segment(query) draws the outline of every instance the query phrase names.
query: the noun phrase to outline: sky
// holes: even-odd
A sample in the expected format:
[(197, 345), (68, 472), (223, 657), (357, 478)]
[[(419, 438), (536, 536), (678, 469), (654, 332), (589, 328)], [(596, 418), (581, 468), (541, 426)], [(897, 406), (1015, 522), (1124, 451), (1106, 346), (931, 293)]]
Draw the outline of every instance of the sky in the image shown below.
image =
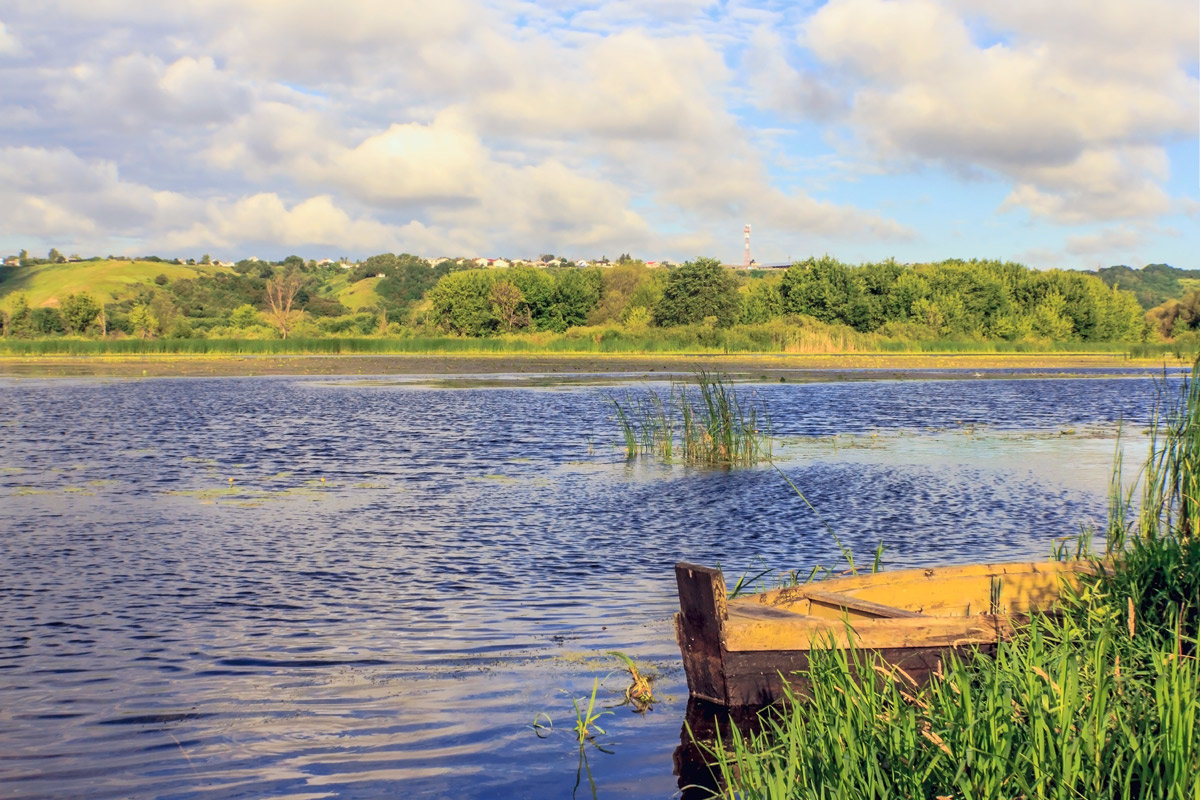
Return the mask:
[(1200, 11), (1195, 0), (849, 0), (782, 2), (502, 0), (5, 0), (0, 5), (0, 252), (139, 255), (192, 258), (359, 258), (383, 252), (452, 257), (535, 258), (541, 254), (676, 261), (705, 256), (741, 263), (744, 224), (752, 225), (752, 255), (759, 263), (782, 263), (827, 254), (845, 262), (997, 258), (1043, 268), (1089, 269), (1162, 262), (1200, 269)]

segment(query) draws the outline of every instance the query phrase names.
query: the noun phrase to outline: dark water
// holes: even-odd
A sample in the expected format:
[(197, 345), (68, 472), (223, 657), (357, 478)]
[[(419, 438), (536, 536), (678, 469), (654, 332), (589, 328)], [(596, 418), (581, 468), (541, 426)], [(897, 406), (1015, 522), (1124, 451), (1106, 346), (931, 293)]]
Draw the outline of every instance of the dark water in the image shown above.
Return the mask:
[[(600, 797), (667, 797), (678, 791), (672, 761), (687, 698), (671, 627), (674, 560), (719, 563), (735, 576), (761, 562), (780, 571), (839, 560), (825, 526), (769, 467), (715, 473), (622, 459), (608, 395), (645, 392), (646, 387), (432, 389), (388, 380), (243, 379), (0, 381), (0, 798), (454, 797), (591, 797), (588, 769)], [(1144, 424), (1154, 392), (1150, 378), (1091, 380), (987, 380), (745, 386), (770, 406), (780, 463), (846, 545), (867, 559), (882, 539), (890, 565), (1046, 556), (1054, 539), (1101, 520), (1118, 419)], [(619, 703), (624, 686), (609, 651), (621, 650), (657, 670), (660, 704), (644, 716), (619, 707), (601, 719), (603, 752), (589, 746), (582, 771), (571, 700), (589, 694), (597, 677), (601, 704)], [(554, 728), (540, 739), (530, 724), (550, 717)]]

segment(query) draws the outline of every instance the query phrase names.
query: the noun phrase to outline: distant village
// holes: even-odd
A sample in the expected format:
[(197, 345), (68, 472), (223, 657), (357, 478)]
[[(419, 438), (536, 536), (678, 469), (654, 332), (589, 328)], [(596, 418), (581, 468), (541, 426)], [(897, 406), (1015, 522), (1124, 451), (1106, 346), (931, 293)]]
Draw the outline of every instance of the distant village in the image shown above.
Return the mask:
[[(543, 255), (535, 259), (525, 258), (512, 259), (479, 257), (473, 258), (461, 258), (439, 257), (425, 260), (433, 267), (446, 263), (461, 267), (489, 268), (500, 269), (515, 267), (555, 268), (570, 267), (586, 268), (593, 267), (604, 267), (636, 260), (626, 254), (613, 261), (604, 256), (599, 259), (573, 259), (551, 255)], [(255, 256), (249, 256), (237, 262), (215, 259), (205, 256), (200, 259), (178, 257), (170, 259), (153, 256), (138, 257), (109, 255), (105, 260), (146, 261), (190, 265), (201, 264), (233, 268), (237, 263), (265, 261)], [(84, 258), (77, 254), (63, 255), (52, 249), (47, 258), (33, 258), (25, 254), (4, 257), (3, 265), (12, 267), (36, 263), (68, 263), (103, 260), (99, 257)], [(748, 263), (723, 264), (730, 269), (742, 269), (783, 270), (791, 266), (791, 262), (783, 263), (761, 264), (751, 259)], [(334, 259), (326, 258), (307, 262), (319, 267), (336, 265), (348, 270), (359, 266), (363, 262), (345, 257)], [(649, 268), (672, 267), (673, 263), (667, 260), (650, 260), (642, 262)]]

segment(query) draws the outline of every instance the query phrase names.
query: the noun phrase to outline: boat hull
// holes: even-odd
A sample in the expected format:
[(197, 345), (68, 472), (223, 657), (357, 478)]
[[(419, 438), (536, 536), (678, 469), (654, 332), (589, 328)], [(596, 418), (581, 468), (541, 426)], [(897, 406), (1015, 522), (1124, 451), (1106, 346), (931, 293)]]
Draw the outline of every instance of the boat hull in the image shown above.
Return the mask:
[(721, 571), (683, 562), (675, 566), (681, 606), (676, 618), (676, 632), (691, 696), (726, 707), (763, 706), (782, 698), (786, 685), (802, 696), (807, 692), (806, 676), (813, 650), (840, 649), (878, 657), (916, 685), (927, 683), (951, 652), (963, 657), (990, 650), (1012, 634), (1013, 626), (1035, 610), (1053, 608), (1063, 587), (1091, 568), (1089, 563), (1079, 561), (974, 565), (851, 576), (729, 600)]

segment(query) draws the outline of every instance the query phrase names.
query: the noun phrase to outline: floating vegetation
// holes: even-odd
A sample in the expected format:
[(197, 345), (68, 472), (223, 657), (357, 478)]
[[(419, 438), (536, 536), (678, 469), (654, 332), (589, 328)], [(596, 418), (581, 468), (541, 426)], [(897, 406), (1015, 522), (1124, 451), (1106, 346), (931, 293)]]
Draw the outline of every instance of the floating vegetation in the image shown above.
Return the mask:
[(643, 454), (656, 457), (667, 463), (677, 460), (687, 464), (710, 466), (748, 466), (771, 459), (770, 419), (763, 404), (744, 399), (726, 377), (701, 371), (695, 375), (694, 383), (673, 383), (666, 398), (653, 391), (639, 400), (628, 399), (625, 406), (612, 397), (627, 459), (633, 459)]
[(631, 684), (625, 689), (625, 702), (633, 706), (634, 713), (643, 713), (651, 708), (657, 699), (653, 694), (651, 684), (651, 679), (642, 673), (632, 659), (627, 655), (619, 651), (609, 651), (609, 654), (621, 661), (630, 674)]

